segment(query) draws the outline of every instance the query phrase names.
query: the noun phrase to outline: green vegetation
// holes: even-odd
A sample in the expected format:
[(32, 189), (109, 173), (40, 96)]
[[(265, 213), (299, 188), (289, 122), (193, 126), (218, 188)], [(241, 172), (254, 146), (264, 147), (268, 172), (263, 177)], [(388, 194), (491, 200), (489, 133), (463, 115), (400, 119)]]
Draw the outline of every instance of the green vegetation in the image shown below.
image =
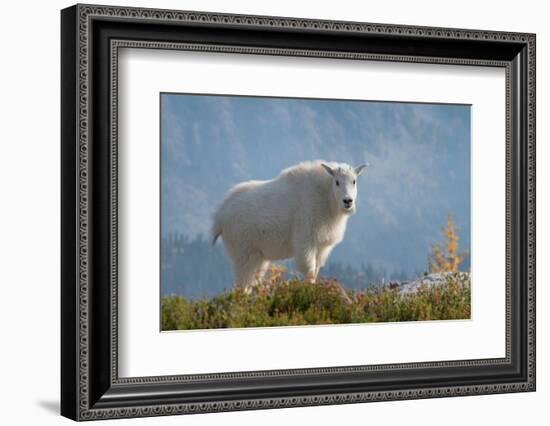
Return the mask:
[(347, 290), (336, 281), (324, 279), (315, 284), (309, 284), (297, 279), (285, 280), (278, 275), (248, 292), (240, 288), (233, 289), (208, 299), (191, 300), (175, 295), (162, 297), (162, 330), (173, 330), (227, 328), (304, 325), (412, 321), (431, 320), (464, 319), (470, 318), (470, 281), (468, 273), (452, 272), (445, 275), (445, 283), (433, 286), (421, 285), (418, 290), (407, 294), (401, 294), (396, 286), (373, 287), (363, 290)]

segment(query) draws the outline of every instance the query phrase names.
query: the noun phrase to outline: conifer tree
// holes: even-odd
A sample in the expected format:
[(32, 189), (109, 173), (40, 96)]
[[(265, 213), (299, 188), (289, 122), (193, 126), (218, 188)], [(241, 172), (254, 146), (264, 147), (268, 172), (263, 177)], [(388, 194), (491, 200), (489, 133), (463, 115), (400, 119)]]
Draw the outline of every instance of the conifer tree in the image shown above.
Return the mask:
[(447, 220), (446, 226), (441, 230), (444, 238), (444, 243), (442, 244), (437, 243), (432, 245), (432, 251), (430, 261), (430, 266), (431, 272), (455, 272), (459, 270), (459, 266), (466, 254), (465, 252), (459, 252), (459, 240), (452, 215), (449, 214)]

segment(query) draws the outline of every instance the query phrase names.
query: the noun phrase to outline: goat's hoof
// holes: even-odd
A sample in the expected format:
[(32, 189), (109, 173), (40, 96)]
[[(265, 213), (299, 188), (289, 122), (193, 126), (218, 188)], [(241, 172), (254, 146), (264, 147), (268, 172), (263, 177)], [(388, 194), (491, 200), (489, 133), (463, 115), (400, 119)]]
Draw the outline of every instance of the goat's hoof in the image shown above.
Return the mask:
[(306, 283), (313, 284), (315, 283), (315, 277), (312, 275), (306, 275), (304, 278), (304, 280)]

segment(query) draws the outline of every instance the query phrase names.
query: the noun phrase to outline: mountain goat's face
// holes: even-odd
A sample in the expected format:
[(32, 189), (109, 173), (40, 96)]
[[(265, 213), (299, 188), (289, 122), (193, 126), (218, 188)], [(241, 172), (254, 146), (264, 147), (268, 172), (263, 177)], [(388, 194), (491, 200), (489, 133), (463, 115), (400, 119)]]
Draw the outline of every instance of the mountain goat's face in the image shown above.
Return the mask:
[(353, 168), (351, 166), (345, 167), (332, 168), (325, 164), (321, 164), (324, 168), (332, 177), (332, 196), (333, 194), (337, 206), (346, 214), (353, 214), (356, 210), (357, 188), (357, 179), (367, 167), (366, 164)]

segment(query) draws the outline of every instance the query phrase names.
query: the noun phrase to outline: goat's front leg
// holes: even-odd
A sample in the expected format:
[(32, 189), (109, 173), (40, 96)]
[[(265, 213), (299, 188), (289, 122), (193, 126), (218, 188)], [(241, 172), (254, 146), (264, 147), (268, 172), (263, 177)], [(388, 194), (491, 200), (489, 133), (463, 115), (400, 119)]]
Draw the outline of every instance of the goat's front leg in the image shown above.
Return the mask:
[(305, 282), (310, 283), (315, 283), (318, 271), (316, 263), (316, 251), (311, 248), (304, 248), (300, 250), (295, 258), (296, 267), (299, 272), (303, 275)]
[(334, 246), (322, 246), (317, 250), (316, 259), (316, 267), (315, 276), (317, 277), (321, 268), (325, 265), (326, 260), (328, 257), (333, 247)]

